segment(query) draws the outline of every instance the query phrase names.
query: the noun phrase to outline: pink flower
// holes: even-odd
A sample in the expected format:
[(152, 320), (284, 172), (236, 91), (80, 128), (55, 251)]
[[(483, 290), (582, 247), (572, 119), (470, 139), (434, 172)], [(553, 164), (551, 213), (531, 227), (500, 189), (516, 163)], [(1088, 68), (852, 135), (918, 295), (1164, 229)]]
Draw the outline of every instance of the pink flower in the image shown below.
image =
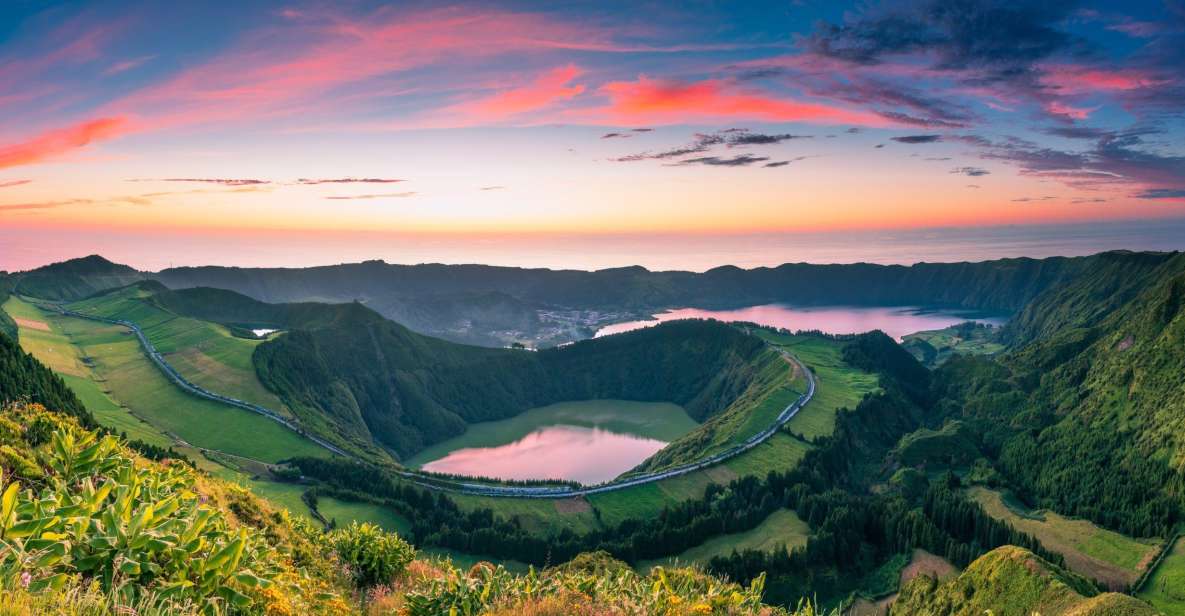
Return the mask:
[(30, 585), (32, 578), (31, 574), (27, 571), (21, 572), (20, 580), (21, 586), (26, 588)]

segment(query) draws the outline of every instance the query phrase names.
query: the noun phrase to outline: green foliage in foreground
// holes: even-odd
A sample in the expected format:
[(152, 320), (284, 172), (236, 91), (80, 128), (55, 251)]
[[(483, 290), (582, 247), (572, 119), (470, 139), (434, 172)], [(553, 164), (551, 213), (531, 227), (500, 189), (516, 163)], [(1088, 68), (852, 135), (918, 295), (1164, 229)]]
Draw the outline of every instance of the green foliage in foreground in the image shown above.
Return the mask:
[(406, 567), (415, 557), (415, 549), (393, 533), (385, 533), (379, 527), (366, 523), (360, 525), (354, 522), (347, 527), (333, 531), (329, 537), (329, 541), (342, 559), (349, 566), (356, 581), (360, 586), (368, 586), (387, 581), (404, 571)]
[(186, 469), (169, 467), (147, 471), (138, 467), (113, 437), (96, 438), (93, 432), (72, 433), (61, 428), (53, 433), (49, 445), (34, 452), (48, 469), (41, 487), (23, 489), (20, 481), (0, 482), (0, 576), (24, 578), (30, 591), (63, 589), (72, 575), (81, 574), (98, 581), (102, 590), (135, 600), (148, 587), (160, 598), (199, 605), (217, 611), (227, 604), (246, 609), (259, 602), (255, 592), (272, 586), (278, 571), (267, 559), (265, 545), (242, 529), (234, 532), (192, 489), (192, 478)]

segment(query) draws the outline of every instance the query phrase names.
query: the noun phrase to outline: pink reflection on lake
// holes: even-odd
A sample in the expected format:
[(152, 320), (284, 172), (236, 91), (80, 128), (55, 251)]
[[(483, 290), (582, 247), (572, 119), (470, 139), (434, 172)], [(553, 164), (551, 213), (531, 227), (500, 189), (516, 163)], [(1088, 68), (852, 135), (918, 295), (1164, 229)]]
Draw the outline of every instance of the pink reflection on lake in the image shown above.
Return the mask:
[(659, 440), (611, 432), (603, 429), (561, 425), (540, 428), (514, 442), (496, 447), (466, 448), (454, 451), (442, 458), (422, 465), (422, 469), (433, 472), (504, 479), (565, 479), (587, 484), (595, 484), (609, 480), (633, 468), (668, 444)]
[(606, 326), (595, 334), (599, 337), (655, 325), (666, 321), (691, 318), (714, 319), (731, 322), (743, 321), (792, 330), (817, 330), (832, 334), (861, 333), (878, 329), (899, 341), (904, 335), (920, 331), (940, 329), (969, 320), (973, 320), (998, 325), (1005, 321), (1001, 318), (983, 318), (978, 315), (973, 318), (967, 313), (925, 310), (909, 307), (794, 307), (781, 304), (769, 304), (729, 310), (713, 310), (693, 308), (676, 309), (653, 315), (656, 319), (625, 322)]

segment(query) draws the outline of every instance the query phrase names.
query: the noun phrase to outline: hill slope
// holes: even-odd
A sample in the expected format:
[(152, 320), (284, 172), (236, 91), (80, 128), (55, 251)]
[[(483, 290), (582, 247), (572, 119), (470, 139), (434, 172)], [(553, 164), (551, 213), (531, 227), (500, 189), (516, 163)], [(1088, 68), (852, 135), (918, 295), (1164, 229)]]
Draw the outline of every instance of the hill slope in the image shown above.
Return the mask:
[(995, 549), (976, 560), (959, 576), (945, 583), (938, 583), (933, 578), (921, 576), (907, 583), (890, 609), (890, 616), (944, 615), (949, 616), (979, 616), (983, 614), (998, 616), (1030, 616), (1037, 613), (1046, 616), (1153, 616), (1158, 613), (1149, 605), (1132, 597), (1116, 593), (1097, 594), (1086, 580), (1053, 565), (1024, 549), (1008, 546)]
[(291, 407), (328, 416), (343, 434), (353, 439), (376, 439), (405, 457), (430, 444), (461, 433), (468, 423), (505, 418), (531, 408), (561, 401), (604, 398), (673, 402), (684, 406), (692, 417), (701, 421), (725, 408), (758, 377), (763, 366), (782, 360), (759, 341), (721, 323), (680, 322), (535, 353), (464, 346), (422, 336), (359, 307), (352, 324), (293, 331), (259, 346), (254, 357), (259, 377)]
[(92, 255), (87, 257), (56, 263), (14, 275), (16, 279), (15, 292), (52, 301), (69, 301), (79, 299), (101, 291), (126, 285), (145, 278), (143, 274), (125, 265), (116, 264), (98, 255)]
[[(524, 301), (564, 306), (644, 308), (675, 305), (732, 306), (781, 301), (805, 305), (939, 305), (1003, 311), (1018, 310), (1043, 290), (1093, 270), (1113, 252), (1088, 257), (1035, 259), (1020, 258), (972, 263), (921, 263), (910, 266), (864, 264), (824, 265), (800, 263), (746, 270), (726, 265), (703, 273), (673, 271), (653, 272), (641, 267), (614, 268), (592, 272), (469, 265), (394, 265), (380, 261), (295, 269), (269, 268), (195, 267), (165, 269), (153, 276), (172, 288), (203, 286), (231, 289), (265, 301), (279, 302), (311, 299), (347, 301), (360, 298), (374, 303), (381, 313), (387, 303), (403, 298), (497, 291)], [(1153, 261), (1168, 258), (1163, 254), (1145, 253), (1144, 260)]]

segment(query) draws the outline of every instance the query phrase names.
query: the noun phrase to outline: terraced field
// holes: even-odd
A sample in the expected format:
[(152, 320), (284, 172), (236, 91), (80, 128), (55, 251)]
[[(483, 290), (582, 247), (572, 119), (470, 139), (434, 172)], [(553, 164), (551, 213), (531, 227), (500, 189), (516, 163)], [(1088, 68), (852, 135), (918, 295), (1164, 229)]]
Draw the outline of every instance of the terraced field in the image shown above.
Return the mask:
[(71, 304), (69, 308), (80, 313), (106, 318), (127, 320), (136, 323), (169, 364), (187, 380), (211, 391), (256, 404), (291, 417), (290, 412), (277, 396), (265, 388), (258, 378), (252, 360), (254, 349), (264, 341), (233, 336), (228, 329), (215, 323), (179, 316), (145, 302), (146, 292), (132, 287)]
[[(10, 298), (4, 306), (28, 319), (48, 324), (49, 330), (21, 328), (21, 346), (65, 377), (76, 377), (70, 383), (88, 404), (95, 404), (96, 418), (117, 430), (127, 430), (130, 436), (166, 445), (175, 438), (197, 447), (217, 450), (266, 462), (273, 462), (297, 455), (323, 456), (330, 455), (327, 451), (270, 420), (252, 413), (186, 394), (169, 381), (143, 353), (138, 342), (126, 328), (45, 312), (17, 298)], [(250, 434), (253, 438), (243, 439), (242, 434)]]
[(1046, 548), (1063, 555), (1068, 568), (1081, 575), (1101, 581), (1111, 589), (1122, 590), (1137, 580), (1158, 552), (1161, 539), (1135, 539), (1101, 528), (1086, 520), (1067, 518), (1050, 511), (1028, 511), (1009, 498), (1007, 494), (981, 487), (973, 487), (968, 490), (968, 496), (980, 504), (990, 516), (1007, 522), (1019, 530), (1034, 535)]
[(43, 313), (40, 309), (15, 297), (10, 297), (1, 308), (15, 318), (20, 332), (20, 344), (25, 351), (32, 354), (59, 374), (100, 424), (126, 434), (128, 438), (166, 447), (174, 444), (174, 440), (155, 427), (135, 415), (112, 396), (105, 383), (100, 381), (91, 366), (93, 360), (83, 356), (81, 352), (61, 330), (55, 315)]

